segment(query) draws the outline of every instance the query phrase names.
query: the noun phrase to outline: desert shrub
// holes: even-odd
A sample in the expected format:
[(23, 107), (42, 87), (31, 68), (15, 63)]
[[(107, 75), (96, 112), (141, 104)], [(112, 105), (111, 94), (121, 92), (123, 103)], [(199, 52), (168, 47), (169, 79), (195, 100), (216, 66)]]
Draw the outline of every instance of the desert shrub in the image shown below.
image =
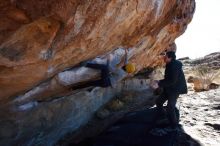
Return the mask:
[(200, 65), (196, 67), (195, 67), (193, 71), (194, 71), (194, 75), (200, 80), (201, 86), (200, 88), (203, 88), (205, 90), (209, 89), (209, 86), (212, 82), (213, 83), (214, 80), (220, 77), (220, 70), (215, 70), (207, 66), (204, 66)]

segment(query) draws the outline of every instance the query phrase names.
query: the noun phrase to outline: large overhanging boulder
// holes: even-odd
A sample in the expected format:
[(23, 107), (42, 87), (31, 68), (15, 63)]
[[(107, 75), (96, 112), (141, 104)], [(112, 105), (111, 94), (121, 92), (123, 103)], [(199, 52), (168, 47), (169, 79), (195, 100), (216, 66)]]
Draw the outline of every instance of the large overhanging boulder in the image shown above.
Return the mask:
[(134, 48), (134, 54), (130, 61), (134, 62), (138, 65), (138, 69), (149, 66), (154, 66), (158, 64), (158, 55), (174, 42), (175, 38), (182, 34), (191, 20), (195, 9), (195, 1), (193, 0), (95, 0), (67, 0), (63, 1), (53, 0), (38, 1), (32, 0), (0, 0), (0, 94), (0, 104), (4, 103), (14, 99), (15, 96), (22, 94), (43, 82), (55, 76), (56, 74), (85, 60), (91, 59), (104, 54), (119, 47)]

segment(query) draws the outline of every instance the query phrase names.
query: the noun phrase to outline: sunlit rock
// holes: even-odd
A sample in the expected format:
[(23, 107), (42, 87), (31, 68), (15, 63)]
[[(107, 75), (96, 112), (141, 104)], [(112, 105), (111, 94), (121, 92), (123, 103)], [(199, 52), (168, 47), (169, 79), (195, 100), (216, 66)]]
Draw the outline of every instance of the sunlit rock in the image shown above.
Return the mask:
[(1, 71), (0, 78), (1, 80), (0, 99), (3, 103), (11, 99), (7, 99), (32, 88), (36, 85), (52, 77), (59, 72), (73, 66), (82, 61), (94, 58), (99, 55), (102, 55), (118, 47), (129, 47), (134, 49), (135, 53), (131, 60), (137, 64), (139, 70), (145, 66), (154, 66), (159, 63), (158, 56), (164, 50), (180, 35), (185, 31), (187, 24), (191, 21), (195, 8), (195, 4), (194, 0), (185, 1), (167, 0), (160, 1), (156, 0), (144, 1), (146, 0), (106, 1), (93, 1), (69, 0), (62, 2), (49, 0), (43, 1), (26, 0), (22, 1), (18, 0), (14, 1), (1, 0), (0, 11), (0, 24), (1, 28), (0, 32), (0, 65)]

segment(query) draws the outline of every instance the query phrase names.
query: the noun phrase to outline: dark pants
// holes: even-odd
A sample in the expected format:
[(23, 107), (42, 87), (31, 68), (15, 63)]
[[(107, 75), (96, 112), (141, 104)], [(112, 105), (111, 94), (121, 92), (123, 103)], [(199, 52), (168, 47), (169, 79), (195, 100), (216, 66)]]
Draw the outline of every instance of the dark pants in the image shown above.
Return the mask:
[(175, 108), (175, 104), (176, 106), (177, 98), (180, 96), (177, 94), (173, 94), (171, 95), (166, 93), (166, 91), (164, 91), (160, 97), (156, 100), (156, 105), (158, 109), (159, 115), (160, 115), (164, 112), (163, 105), (168, 99), (167, 110), (167, 114), (170, 124), (172, 128), (176, 128), (178, 124), (177, 114)]
[(108, 65), (98, 64), (87, 63), (86, 67), (92, 68), (95, 69), (101, 70), (101, 79), (87, 82), (83, 84), (72, 87), (73, 90), (78, 89), (80, 89), (92, 86), (106, 87), (111, 86), (110, 78), (110, 74), (109, 70)]

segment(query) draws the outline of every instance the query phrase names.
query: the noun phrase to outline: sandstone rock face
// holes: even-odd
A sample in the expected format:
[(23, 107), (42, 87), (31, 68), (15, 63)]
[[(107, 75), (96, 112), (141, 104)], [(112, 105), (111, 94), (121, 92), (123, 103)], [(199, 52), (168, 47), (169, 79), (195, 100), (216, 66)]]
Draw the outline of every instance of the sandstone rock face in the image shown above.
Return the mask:
[[(105, 59), (106, 54), (112, 53), (119, 48), (129, 48), (129, 60), (137, 65), (138, 71), (144, 67), (152, 67), (162, 63), (159, 56), (164, 50), (169, 49), (170, 44), (173, 44), (175, 39), (185, 31), (188, 23), (191, 21), (195, 8), (195, 0), (106, 0), (67, 0), (63, 1), (53, 0), (38, 1), (30, 0), (0, 0), (0, 110), (0, 121), (1, 125), (0, 132), (1, 145), (9, 145), (17, 143), (25, 143), (22, 145), (32, 145), (34, 141), (35, 143), (48, 141), (47, 145), (51, 145), (61, 136), (69, 131), (73, 131), (86, 122), (96, 109), (106, 102), (117, 92), (115, 91), (107, 92), (108, 89), (98, 90), (96, 94), (105, 92), (106, 97), (105, 102), (100, 101), (100, 96), (95, 94), (92, 103), (83, 98), (79, 101), (73, 101), (80, 96), (74, 93), (73, 98), (61, 98), (71, 93), (69, 87), (73, 82), (67, 85), (63, 83), (62, 75), (66, 74), (67, 69), (71, 68), (69, 77), (77, 72), (81, 72), (84, 68), (77, 68), (76, 65), (82, 61), (93, 59), (98, 56), (102, 56)], [(95, 109), (93, 110), (88, 110), (74, 117), (67, 111), (79, 111), (85, 107)], [(54, 132), (61, 122), (66, 128)], [(91, 72), (86, 80), (94, 78), (97, 74)], [(61, 105), (55, 101), (59, 99), (69, 105)], [(66, 120), (71, 117), (69, 121), (62, 123), (61, 120)], [(54, 135), (60, 132), (60, 135)], [(54, 141), (49, 141), (54, 138)]]
[(158, 62), (158, 55), (181, 34), (185, 31), (187, 25), (191, 20), (194, 12), (195, 4), (195, 0), (152, 0), (148, 1), (142, 0), (124, 0), (120, 1), (110, 0), (105, 1), (97, 0), (93, 1), (83, 0), (68, 0), (64, 2), (56, 0), (39, 1), (29, 0), (16, 0), (12, 1), (4, 0), (0, 0), (0, 11), (0, 66), (1, 70), (0, 75), (0, 101), (5, 103), (19, 93), (23, 93), (38, 84), (54, 76), (59, 72), (84, 60), (90, 59), (103, 54), (120, 46), (125, 47), (131, 47), (138, 50), (130, 61), (137, 63), (139, 68), (146, 66), (155, 66)]

